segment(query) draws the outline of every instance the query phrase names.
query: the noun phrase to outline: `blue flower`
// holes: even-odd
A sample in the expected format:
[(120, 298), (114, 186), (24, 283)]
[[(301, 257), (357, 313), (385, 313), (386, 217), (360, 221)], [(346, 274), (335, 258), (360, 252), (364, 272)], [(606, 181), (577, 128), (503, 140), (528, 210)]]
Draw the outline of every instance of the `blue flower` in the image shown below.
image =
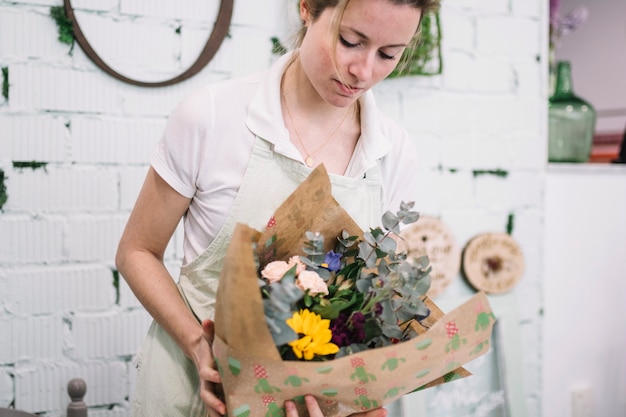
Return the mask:
[(341, 267), (341, 261), (342, 253), (336, 253), (332, 250), (325, 254), (324, 262), (322, 265), (323, 267), (332, 272), (338, 271)]

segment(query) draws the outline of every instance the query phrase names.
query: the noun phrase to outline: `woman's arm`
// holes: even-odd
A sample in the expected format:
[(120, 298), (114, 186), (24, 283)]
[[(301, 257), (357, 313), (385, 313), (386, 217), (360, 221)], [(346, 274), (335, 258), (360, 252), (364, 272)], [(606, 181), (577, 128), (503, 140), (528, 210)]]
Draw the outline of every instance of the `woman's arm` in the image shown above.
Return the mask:
[(164, 252), (179, 222), (189, 205), (190, 199), (181, 195), (165, 182), (151, 166), (120, 241), (116, 256), (117, 268), (141, 303), (151, 315), (168, 333), (180, 347), (186, 356), (194, 362), (201, 377), (201, 397), (208, 406), (221, 413), (225, 414), (225, 406), (209, 389), (210, 383), (220, 383), (218, 372), (212, 369), (213, 359), (206, 333), (183, 301), (176, 285), (163, 263)]

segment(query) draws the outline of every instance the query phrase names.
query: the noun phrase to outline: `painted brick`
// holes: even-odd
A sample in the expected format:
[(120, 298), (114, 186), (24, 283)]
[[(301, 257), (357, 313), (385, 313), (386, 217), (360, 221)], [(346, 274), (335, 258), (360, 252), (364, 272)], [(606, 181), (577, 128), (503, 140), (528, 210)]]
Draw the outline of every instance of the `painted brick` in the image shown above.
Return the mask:
[(447, 70), (443, 76), (445, 87), (454, 90), (458, 90), (474, 92), (478, 91), (486, 93), (511, 93), (515, 90), (516, 84), (515, 72), (508, 61), (499, 59), (478, 59), (470, 57), (466, 54), (451, 53), (446, 56), (446, 64)]
[(71, 217), (68, 221), (67, 242), (69, 259), (74, 262), (111, 261), (115, 258), (115, 252), (126, 221), (126, 217), (105, 215), (98, 216), (86, 215), (79, 215)]
[(232, 77), (249, 74), (267, 69), (271, 64), (274, 57), (271, 52), (272, 48), (271, 38), (272, 36), (255, 28), (243, 27), (231, 27), (231, 37), (227, 37), (216, 54), (215, 58), (211, 63), (211, 68), (216, 71), (229, 71)]
[(509, 0), (487, 0), (478, 2), (471, 0), (456, 0), (450, 3), (448, 2), (442, 2), (442, 7), (445, 6), (457, 10), (459, 9), (466, 13), (487, 14), (503, 14), (508, 12), (509, 6)]
[(0, 366), (0, 407), (8, 408), (14, 399), (14, 385), (12, 375), (12, 367), (4, 367)]
[(120, 97), (111, 78), (100, 73), (39, 65), (12, 65), (9, 74), (11, 86), (9, 106), (12, 110), (22, 110), (26, 109), (37, 110), (83, 112), (100, 112), (112, 114), (118, 114)]
[(435, 215), (439, 214), (442, 209), (442, 186), (443, 176), (441, 172), (437, 170), (420, 170), (418, 176), (417, 187), (414, 194), (416, 203), (415, 207), (418, 212), (426, 214)]
[(160, 138), (165, 124), (165, 119), (117, 119), (94, 117), (77, 117), (72, 119), (71, 126), (71, 139), (72, 161), (83, 163), (138, 164), (145, 164), (149, 162), (149, 158), (157, 142)]
[[(540, 22), (535, 19), (512, 17), (502, 17), (499, 16), (491, 18), (483, 18), (477, 25), (477, 50), (482, 53), (489, 54), (503, 54), (511, 56), (533, 56), (537, 55), (542, 41), (541, 36)], [(518, 36), (523, 33), (526, 36)]]
[(63, 230), (63, 221), (59, 219), (40, 217), (34, 218), (23, 216), (10, 216), (2, 215), (0, 219), (0, 240), (0, 264), (16, 264), (54, 262), (58, 262), (64, 259), (62, 242), (64, 241)]
[[(119, 178), (120, 186), (120, 210), (129, 211), (133, 208), (140, 191), (148, 170), (148, 164), (140, 166), (127, 167), (120, 169), (120, 180)], [(143, 158), (147, 160), (151, 152), (150, 152)]]
[(173, 2), (166, 0), (154, 0), (148, 3), (141, 0), (126, 0), (120, 3), (120, 13), (135, 16), (145, 16), (158, 17), (170, 19), (179, 19), (194, 20), (204, 22), (212, 22), (217, 18), (219, 2), (208, 2), (200, 0), (187, 0), (179, 2)]
[(0, 61), (7, 62), (14, 60), (22, 60), (36, 57), (41, 60), (69, 60), (68, 51), (70, 46), (57, 41), (57, 27), (54, 21), (49, 15), (49, 8), (38, 8), (27, 13), (20, 9), (14, 10), (0, 8)]
[(464, 12), (459, 10), (455, 10), (445, 9), (445, 1), (442, 6), (442, 13), (443, 17), (440, 21), (442, 38), (445, 39), (441, 46), (444, 53), (445, 73), (449, 70), (453, 70), (453, 66), (448, 64), (448, 53), (452, 52), (469, 53), (473, 52), (476, 46), (476, 16)]
[(67, 129), (65, 125), (67, 121), (64, 117), (45, 114), (35, 115), (12, 115), (0, 114), (0, 131), (3, 137), (0, 141), (5, 145), (0, 144), (0, 155), (14, 161), (27, 161), (60, 162), (65, 160), (65, 151), (67, 135)]
[(271, 33), (284, 25), (284, 21), (289, 18), (289, 13), (293, 11), (294, 15), (298, 11), (297, 2), (283, 2), (279, 1), (261, 2), (234, 2), (233, 16), (232, 21), (234, 25), (239, 25), (260, 28), (267, 32)]
[(442, 206), (448, 209), (471, 208), (474, 204), (474, 182), (471, 173), (465, 171), (451, 172), (444, 170), (440, 183), (441, 185), (440, 197)]
[(548, 14), (549, 3), (541, 0), (511, 0), (511, 10), (515, 15), (535, 17), (547, 16)]
[(498, 232), (505, 232), (509, 212), (506, 210), (481, 210), (472, 208), (466, 209), (452, 210), (448, 209), (442, 214), (442, 218), (447, 225), (453, 231), (460, 246), (463, 247), (473, 238), (483, 233)]
[(96, 2), (89, 0), (72, 0), (72, 5), (75, 11), (76, 10), (105, 11), (112, 12), (118, 8), (119, 4), (119, 0), (100, 0)]
[(54, 0), (14, 0), (16, 1), (11, 1), (11, 3), (19, 5), (21, 4), (26, 5), (43, 5), (54, 6), (58, 5), (58, 2)]
[(180, 36), (175, 33), (176, 26), (172, 24), (165, 24), (161, 21), (138, 18), (119, 18), (105, 14), (81, 12), (76, 12), (76, 16), (85, 35), (93, 48), (101, 59), (118, 72), (132, 79), (147, 81), (157, 81), (177, 73), (180, 67), (178, 59), (180, 52)]
[(167, 117), (178, 103), (186, 96), (201, 85), (219, 79), (223, 79), (224, 75), (214, 78), (207, 68), (203, 73), (185, 81), (171, 86), (156, 88), (136, 87), (116, 81), (117, 85), (116, 88), (120, 93), (122, 101), (121, 106), (123, 112), (126, 116), (155, 117)]
[(73, 317), (69, 344), (73, 347), (70, 356), (78, 360), (110, 358), (124, 356), (130, 356), (137, 351), (148, 329), (151, 319), (146, 310), (136, 310), (132, 311), (100, 313), (96, 314), (77, 314)]
[(91, 410), (91, 408), (88, 412), (90, 417), (129, 417), (130, 413), (128, 409), (116, 406), (112, 409), (102, 410), (101, 409)]
[(54, 410), (65, 410), (69, 399), (67, 393), (67, 383), (73, 378), (82, 378), (87, 384), (87, 390), (84, 400), (90, 406), (105, 405), (124, 402), (128, 384), (125, 363), (121, 361), (110, 361), (106, 363), (88, 363), (82, 364), (59, 362), (55, 364), (29, 364), (15, 367), (15, 408), (31, 412), (40, 412)]
[(51, 265), (43, 267), (32, 267), (7, 269), (5, 278), (0, 277), (0, 282), (4, 281), (5, 291), (0, 290), (0, 298), (5, 300), (4, 307), (10, 313), (17, 315), (38, 315), (77, 311), (101, 311), (111, 308), (115, 301), (115, 290), (113, 284), (113, 276), (111, 268), (101, 265)]
[(42, 213), (85, 211), (112, 211), (118, 208), (117, 189), (117, 177), (113, 171), (95, 167), (81, 168), (74, 167), (68, 168), (49, 165), (44, 168), (33, 169), (29, 168), (14, 169), (11, 175), (8, 191), (11, 197), (6, 206), (7, 210), (22, 211), (34, 211)]
[(9, 364), (21, 361), (44, 360), (59, 360), (62, 356), (63, 339), (62, 324), (62, 318), (59, 314), (52, 316), (24, 317), (6, 316), (0, 319), (0, 364)]

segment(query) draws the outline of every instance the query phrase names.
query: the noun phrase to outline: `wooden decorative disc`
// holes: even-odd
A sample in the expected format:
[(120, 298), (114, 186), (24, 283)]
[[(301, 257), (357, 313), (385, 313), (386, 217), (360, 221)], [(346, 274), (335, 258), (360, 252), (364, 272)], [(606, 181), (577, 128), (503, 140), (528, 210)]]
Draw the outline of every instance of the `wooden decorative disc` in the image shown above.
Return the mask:
[(520, 248), (510, 235), (503, 233), (489, 233), (480, 235), (472, 239), (466, 246), (463, 253), (463, 271), (470, 284), (478, 290), (494, 294), (504, 293), (512, 289), (524, 273), (524, 259)]
[(417, 222), (403, 230), (399, 235), (405, 240), (399, 244), (399, 249), (407, 251), (409, 259), (428, 255), (432, 269), (431, 276), (431, 287), (427, 294), (431, 298), (438, 296), (448, 286), (459, 271), (461, 259), (460, 250), (449, 228), (440, 219), (430, 216), (420, 216)]

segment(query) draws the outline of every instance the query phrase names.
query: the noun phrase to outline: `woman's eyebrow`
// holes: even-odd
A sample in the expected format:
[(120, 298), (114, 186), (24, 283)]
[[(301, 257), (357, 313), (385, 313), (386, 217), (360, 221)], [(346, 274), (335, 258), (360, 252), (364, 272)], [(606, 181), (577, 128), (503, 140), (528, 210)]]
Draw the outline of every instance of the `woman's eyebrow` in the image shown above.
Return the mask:
[[(361, 38), (367, 41), (371, 40), (370, 39), (367, 35), (355, 29), (350, 27), (346, 27), (346, 29), (352, 32)], [(390, 48), (399, 47), (405, 47), (408, 45), (406, 44), (392, 44), (390, 45), (386, 45), (383, 47), (392, 47)]]

